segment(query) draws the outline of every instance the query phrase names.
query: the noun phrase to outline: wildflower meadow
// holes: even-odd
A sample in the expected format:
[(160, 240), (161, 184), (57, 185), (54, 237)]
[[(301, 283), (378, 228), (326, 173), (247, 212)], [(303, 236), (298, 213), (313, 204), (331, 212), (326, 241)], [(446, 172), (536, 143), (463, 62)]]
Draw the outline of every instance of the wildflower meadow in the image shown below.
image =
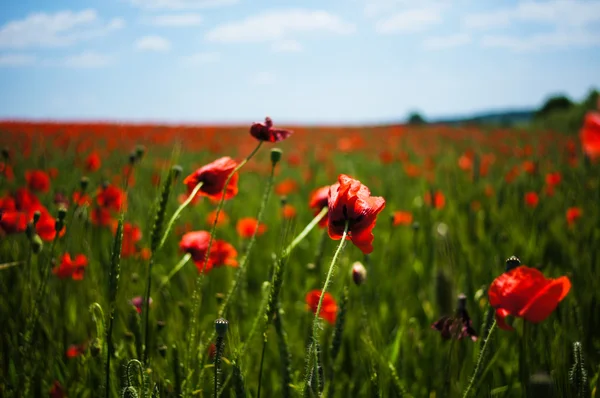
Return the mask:
[(0, 397), (14, 397), (589, 397), (600, 396), (600, 277), (600, 113), (589, 111), (574, 133), (544, 126), (412, 125), (349, 127), (279, 126), (276, 116), (242, 126), (175, 126), (93, 123), (7, 122), (0, 123), (0, 320)]

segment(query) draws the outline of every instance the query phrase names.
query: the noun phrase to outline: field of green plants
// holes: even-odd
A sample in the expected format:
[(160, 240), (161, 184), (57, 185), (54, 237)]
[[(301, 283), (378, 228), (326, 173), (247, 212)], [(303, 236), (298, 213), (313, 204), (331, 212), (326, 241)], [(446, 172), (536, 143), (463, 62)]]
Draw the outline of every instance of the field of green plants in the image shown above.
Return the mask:
[(600, 113), (589, 112), (578, 135), (548, 129), (459, 126), (318, 127), (280, 126), (269, 119), (246, 126), (214, 127), (4, 122), (0, 129), (0, 265), (0, 397), (600, 397), (600, 277)]

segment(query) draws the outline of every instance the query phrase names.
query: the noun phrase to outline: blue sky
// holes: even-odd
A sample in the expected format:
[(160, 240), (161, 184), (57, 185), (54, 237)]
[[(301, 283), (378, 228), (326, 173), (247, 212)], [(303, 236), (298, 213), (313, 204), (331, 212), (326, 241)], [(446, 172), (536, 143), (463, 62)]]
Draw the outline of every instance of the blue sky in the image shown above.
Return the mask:
[(579, 100), (593, 87), (600, 87), (600, 1), (582, 0), (511, 1), (455, 0), (299, 0), (295, 1), (265, 0), (4, 0), (0, 16), (0, 118), (103, 119), (122, 121), (208, 122), (250, 122), (271, 114), (275, 122), (330, 123), (361, 123), (403, 119), (409, 111), (418, 110), (428, 117), (470, 114), (482, 110), (537, 106), (551, 93), (565, 93)]

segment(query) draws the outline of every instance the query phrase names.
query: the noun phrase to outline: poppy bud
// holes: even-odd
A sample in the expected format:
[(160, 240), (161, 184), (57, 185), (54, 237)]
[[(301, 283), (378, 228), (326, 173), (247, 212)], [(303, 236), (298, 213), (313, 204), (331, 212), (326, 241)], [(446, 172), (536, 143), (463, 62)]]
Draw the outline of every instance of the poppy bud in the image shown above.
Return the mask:
[(282, 155), (282, 150), (278, 148), (273, 148), (271, 151), (271, 161), (273, 165), (277, 164), (281, 159)]
[(2, 156), (5, 161), (8, 161), (10, 156), (9, 151), (10, 150), (6, 147), (5, 146), (2, 150)]
[(367, 278), (367, 271), (363, 264), (359, 262), (355, 262), (352, 267), (352, 278), (354, 282), (357, 286), (364, 284)]
[(224, 294), (219, 292), (215, 294), (215, 298), (218, 305), (221, 305), (225, 299), (225, 295)]
[(128, 159), (130, 164), (132, 165), (136, 162), (137, 158), (137, 156), (135, 152), (131, 152), (129, 155)]
[(33, 222), (29, 222), (27, 225), (26, 230), (26, 235), (29, 240), (31, 240), (35, 234), (35, 226)]
[(35, 226), (39, 220), (41, 216), (41, 212), (38, 210), (36, 210), (33, 214), (33, 226)]
[(413, 231), (418, 231), (420, 228), (420, 223), (417, 221), (416, 221), (412, 223), (412, 227)]
[(66, 208), (61, 206), (58, 210), (58, 219), (62, 221), (63, 220), (65, 219), (67, 213), (67, 209)]
[(110, 182), (106, 180), (102, 182), (102, 189), (104, 189), (108, 188), (108, 187), (110, 184)]
[(146, 149), (143, 145), (138, 145), (135, 150), (135, 154), (138, 161), (140, 161), (143, 157), (145, 153)]
[(136, 273), (132, 273), (131, 276), (131, 280), (133, 283), (137, 283), (139, 279), (139, 275)]
[(125, 339), (131, 341), (133, 341), (135, 337), (134, 334), (130, 331), (126, 331), (124, 334)]
[(287, 203), (287, 198), (286, 196), (282, 196), (280, 199), (280, 203), (282, 207), (286, 205)]
[(465, 294), (462, 293), (458, 295), (458, 303), (457, 307), (458, 311), (464, 311), (466, 310), (466, 306), (467, 298)]
[(223, 318), (218, 318), (220, 319), (215, 320), (215, 329), (218, 337), (223, 337), (226, 335), (228, 328), (228, 322), (227, 320)]
[(171, 170), (172, 170), (173, 174), (173, 178), (176, 179), (180, 176), (183, 170), (181, 166), (179, 165), (174, 165)]
[(158, 351), (160, 355), (164, 358), (166, 357), (167, 352), (168, 348), (167, 346), (163, 344), (158, 347)]
[(90, 352), (92, 356), (92, 357), (96, 357), (100, 354), (101, 350), (101, 344), (98, 338), (94, 338), (94, 339), (91, 344), (90, 348)]
[(515, 256), (510, 256), (506, 261), (506, 272), (507, 272), (521, 265), (521, 263), (519, 259)]
[(36, 254), (40, 253), (43, 247), (43, 242), (39, 235), (36, 234), (32, 237), (31, 242), (31, 246), (32, 252)]
[(89, 178), (84, 176), (80, 180), (80, 188), (82, 192), (84, 192), (86, 191), (89, 184)]

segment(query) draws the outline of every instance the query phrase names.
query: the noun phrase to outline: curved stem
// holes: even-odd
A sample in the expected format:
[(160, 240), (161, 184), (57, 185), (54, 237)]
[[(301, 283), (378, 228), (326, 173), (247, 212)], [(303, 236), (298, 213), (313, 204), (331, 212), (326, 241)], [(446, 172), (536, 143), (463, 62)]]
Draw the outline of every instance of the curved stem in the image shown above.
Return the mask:
[(182, 269), (185, 265), (191, 258), (192, 257), (190, 253), (186, 253), (176, 266), (175, 266), (169, 274), (163, 281), (159, 286), (157, 290), (159, 291), (163, 289), (170, 281), (177, 272)]
[(479, 354), (478, 360), (475, 369), (468, 385), (463, 395), (463, 398), (467, 398), (473, 386), (482, 366), (486, 351), (489, 345), (489, 342), (493, 333), (497, 326), (496, 320), (494, 320), (488, 332), (487, 337), (483, 346)]
[(288, 246), (282, 253), (282, 258), (287, 257), (291, 252), (308, 234), (320, 221), (324, 218), (328, 211), (328, 207), (323, 207), (321, 211), (318, 214), (292, 242)]
[(191, 202), (195, 197), (198, 192), (201, 188), (204, 182), (199, 182), (195, 187), (191, 193), (186, 200), (179, 207), (174, 213), (169, 222), (165, 230), (162, 238), (156, 250), (157, 251), (161, 249), (165, 243), (169, 233), (173, 226), (173, 225), (180, 214)]
[(306, 360), (307, 367), (306, 365), (307, 374), (305, 378), (305, 383), (304, 388), (305, 390), (310, 372), (310, 363), (313, 352), (317, 353), (316, 347), (318, 331), (319, 318), (326, 291), (329, 286), (335, 265), (339, 256), (343, 249), (348, 232), (349, 222), (347, 219), (344, 228), (340, 243), (332, 259), (322, 291), (319, 300), (313, 321), (312, 330), (312, 342)]

